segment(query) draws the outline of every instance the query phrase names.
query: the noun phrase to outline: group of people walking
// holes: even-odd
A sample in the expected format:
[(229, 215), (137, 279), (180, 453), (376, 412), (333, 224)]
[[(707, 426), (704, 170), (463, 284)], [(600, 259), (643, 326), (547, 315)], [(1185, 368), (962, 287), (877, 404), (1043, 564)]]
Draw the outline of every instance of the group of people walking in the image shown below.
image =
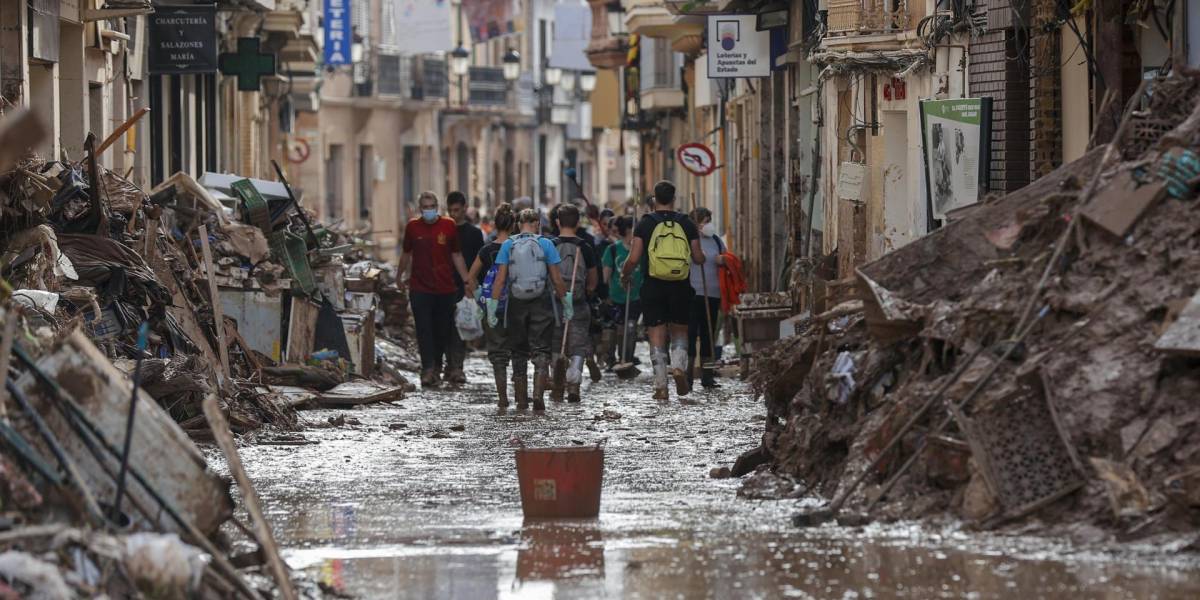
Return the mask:
[[(408, 285), (422, 367), (421, 382), (424, 387), (466, 383), (462, 367), (466, 349), (454, 326), (454, 307), (463, 297), (476, 298), (483, 310), (484, 344), (493, 369), (499, 408), (509, 407), (509, 368), (516, 409), (543, 411), (548, 391), (554, 401), (580, 402), (584, 373), (597, 382), (602, 378), (600, 365), (633, 364), (639, 317), (649, 338), (654, 399), (668, 400), (670, 379), (681, 397), (691, 392), (697, 356), (701, 365), (701, 386), (715, 387), (713, 324), (718, 322), (721, 299), (719, 269), (725, 264), (726, 248), (713, 228), (711, 211), (697, 207), (690, 216), (676, 211), (675, 185), (665, 181), (656, 184), (648, 212), (637, 221), (589, 206), (586, 215), (575, 204), (559, 205), (546, 220), (535, 208), (515, 209), (505, 202), (493, 212), (491, 240), (466, 220), (466, 198), (455, 191), (447, 199), (449, 218), (439, 215), (437, 196), (428, 191), (419, 197), (420, 216), (406, 225), (399, 267), (401, 282), (411, 269)], [(585, 215), (595, 231), (590, 233), (581, 227)]]

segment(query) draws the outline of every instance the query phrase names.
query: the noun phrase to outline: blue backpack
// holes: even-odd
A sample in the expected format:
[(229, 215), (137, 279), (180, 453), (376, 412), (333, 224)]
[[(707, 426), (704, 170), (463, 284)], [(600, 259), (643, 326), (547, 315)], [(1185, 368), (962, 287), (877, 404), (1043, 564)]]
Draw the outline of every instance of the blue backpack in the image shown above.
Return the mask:
[[(480, 306), (486, 310), (486, 304), (485, 300), (492, 297), (492, 293), (497, 275), (499, 270), (499, 265), (493, 262), (486, 274), (480, 287), (480, 296), (478, 300)], [(503, 314), (506, 308), (508, 291), (507, 287), (501, 291), (498, 306), (498, 314)]]

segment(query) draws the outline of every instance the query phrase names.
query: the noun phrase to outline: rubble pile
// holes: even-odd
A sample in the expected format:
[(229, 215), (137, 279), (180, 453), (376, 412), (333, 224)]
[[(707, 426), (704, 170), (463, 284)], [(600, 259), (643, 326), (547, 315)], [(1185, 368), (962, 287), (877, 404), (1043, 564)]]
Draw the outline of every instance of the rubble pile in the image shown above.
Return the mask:
[[(385, 307), (407, 299), (396, 289), (394, 268), (374, 259), (371, 244), (338, 227), (317, 223), (295, 203), (287, 184), (209, 173), (198, 180), (179, 172), (149, 193), (96, 162), (90, 135), (85, 159), (77, 163), (26, 158), (0, 175), (0, 372), (5, 376), (0, 402), (0, 597), (259, 597), (272, 588), (283, 598), (297, 597), (240, 463), (232, 434), (299, 428), (298, 408), (396, 401), (407, 391), (413, 353), (403, 315), (389, 314)], [(215, 441), (225, 455), (252, 524), (234, 520), (230, 481), (210, 471), (196, 441)], [(223, 528), (236, 526), (258, 545), (251, 552), (236, 555)]]
[[(958, 517), (981, 526), (1064, 527), (1085, 522), (1123, 536), (1195, 531), (1200, 519), (1200, 251), (1200, 74), (1187, 73), (1154, 81), (1129, 107), (1116, 139), (1013, 194), (987, 199), (939, 230), (857, 270), (854, 295), (801, 323), (796, 334), (759, 355), (751, 379), (766, 401), (769, 417), (761, 449), (774, 473), (800, 481), (807, 492), (833, 499), (849, 493), (847, 505), (887, 518)], [(862, 487), (851, 485), (868, 468)]]

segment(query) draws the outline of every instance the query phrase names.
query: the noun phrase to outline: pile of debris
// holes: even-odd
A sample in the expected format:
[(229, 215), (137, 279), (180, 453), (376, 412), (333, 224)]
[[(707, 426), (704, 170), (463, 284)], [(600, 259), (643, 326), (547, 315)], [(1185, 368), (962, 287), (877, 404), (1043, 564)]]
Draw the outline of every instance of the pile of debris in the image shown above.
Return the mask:
[(1150, 82), (1131, 102), (1114, 142), (1091, 152), (1017, 192), (983, 202), (938, 231), (857, 270), (851, 294), (835, 299), (831, 308), (800, 323), (797, 334), (757, 356), (752, 380), (765, 399), (769, 418), (759, 453), (775, 473), (800, 481), (808, 493), (833, 499), (833, 513), (844, 504), (887, 518), (959, 517), (983, 527), (1092, 524), (1124, 536), (1194, 530), (1200, 519), (1200, 243), (1200, 74), (1186, 73)]
[[(284, 598), (297, 597), (239, 461), (233, 435), (269, 427), (286, 430), (299, 428), (296, 408), (394, 401), (410, 388), (405, 373), (413, 366), (411, 345), (387, 336), (406, 336), (404, 318), (385, 309), (408, 300), (396, 289), (394, 268), (373, 259), (371, 244), (335, 227), (316, 223), (298, 205), (285, 181), (273, 182), (209, 173), (197, 180), (180, 172), (147, 193), (126, 178), (98, 164), (106, 148), (89, 135), (84, 159), (77, 163), (16, 156), (13, 147), (32, 147), (42, 130), (31, 113), (16, 111), (0, 121), (0, 275), (0, 484), (0, 597), (135, 596), (138, 592), (156, 597), (255, 597), (272, 588)], [(252, 523), (235, 521), (229, 482), (210, 471), (194, 440), (215, 441), (225, 455)], [(218, 530), (231, 521), (259, 544), (250, 554), (234, 556)]]

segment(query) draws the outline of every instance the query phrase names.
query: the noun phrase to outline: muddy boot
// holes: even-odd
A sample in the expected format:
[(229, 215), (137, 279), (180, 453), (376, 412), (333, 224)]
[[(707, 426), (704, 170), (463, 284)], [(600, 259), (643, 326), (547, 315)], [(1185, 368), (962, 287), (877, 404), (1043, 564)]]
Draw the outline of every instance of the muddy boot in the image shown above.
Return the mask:
[[(550, 390), (549, 394), (551, 402), (560, 403), (564, 400), (564, 394), (566, 383), (558, 380), (552, 380), (549, 385)], [(559, 358), (555, 360), (556, 368), (557, 371), (557, 365)], [(569, 379), (569, 373), (565, 376)], [(566, 360), (565, 358), (560, 360)]]
[(439, 381), (437, 371), (433, 369), (427, 369), (422, 372), (420, 380), (423, 388), (434, 389), (438, 387)]
[(533, 411), (545, 411), (545, 406), (544, 397), (546, 388), (549, 382), (549, 370), (547, 365), (544, 364), (540, 365), (535, 365), (533, 395)]
[(664, 350), (657, 348), (651, 348), (651, 360), (653, 371), (653, 385), (654, 393), (653, 398), (656, 400), (667, 400), (669, 397), (667, 389), (667, 356)]
[(706, 389), (712, 389), (720, 387), (715, 378), (715, 370), (711, 368), (702, 369), (701, 382), (702, 387)]
[(454, 369), (448, 371), (443, 379), (449, 384), (456, 385), (462, 385), (467, 383), (468, 381), (463, 370), (461, 369)]
[(507, 368), (503, 365), (494, 365), (494, 377), (497, 395), (497, 407), (502, 410), (507, 409), (509, 403), (507, 393)]
[(514, 394), (517, 410), (527, 410), (529, 405), (527, 392), (528, 386), (528, 380), (526, 371), (522, 370), (518, 371), (514, 369), (513, 376), (513, 380)]
[(568, 386), (567, 402), (572, 403), (580, 403), (581, 401), (580, 383), (573, 383)]
[(691, 382), (687, 372), (690, 368), (686, 347), (686, 339), (673, 339), (671, 345), (670, 359), (671, 365), (671, 374), (675, 383), (678, 396), (686, 396), (691, 390)]
[(590, 356), (587, 358), (586, 365), (591, 379), (593, 383), (601, 381), (602, 377), (602, 372), (594, 356)]

